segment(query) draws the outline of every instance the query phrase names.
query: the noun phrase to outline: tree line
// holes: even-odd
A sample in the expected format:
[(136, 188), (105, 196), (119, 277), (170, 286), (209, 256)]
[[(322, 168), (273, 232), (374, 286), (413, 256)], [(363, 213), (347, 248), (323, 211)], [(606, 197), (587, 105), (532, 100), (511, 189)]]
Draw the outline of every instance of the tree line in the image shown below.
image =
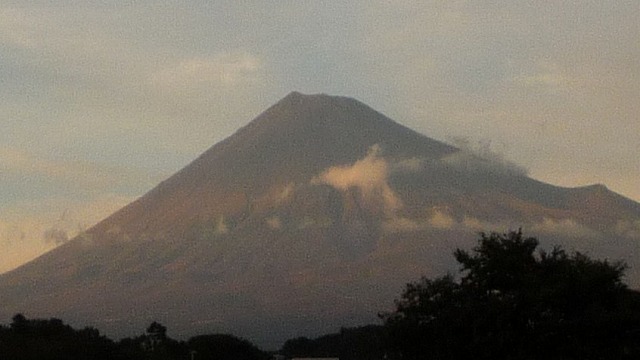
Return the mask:
[[(626, 267), (625, 263), (593, 259), (581, 253), (569, 253), (559, 247), (546, 251), (538, 248), (539, 241), (518, 232), (481, 234), (477, 244), (471, 251), (456, 250), (454, 256), (460, 267), (458, 274), (448, 274), (434, 278), (423, 278), (408, 284), (395, 302), (395, 311), (379, 314), (383, 324), (343, 329), (339, 332), (312, 339), (303, 337), (287, 340), (277, 355), (282, 358), (317, 357), (337, 357), (343, 360), (479, 359), (640, 359), (640, 292), (629, 289), (622, 281)], [(123, 359), (207, 359), (266, 360), (274, 355), (260, 349), (248, 341), (231, 335), (201, 335), (182, 341), (171, 339), (163, 325), (153, 322), (141, 336), (114, 341), (102, 335), (94, 327), (77, 330), (57, 319), (27, 319), (18, 313), (9, 326), (0, 326), (0, 359)]]
[(255, 360), (269, 360), (271, 356), (248, 341), (228, 334), (199, 335), (182, 342), (171, 338), (167, 334), (167, 328), (158, 322), (151, 323), (144, 334), (131, 338), (125, 338), (116, 342), (100, 334), (98, 330), (90, 327), (77, 330), (57, 319), (28, 319), (17, 313), (9, 326), (0, 326), (0, 359), (33, 360), (178, 360), (186, 359)]

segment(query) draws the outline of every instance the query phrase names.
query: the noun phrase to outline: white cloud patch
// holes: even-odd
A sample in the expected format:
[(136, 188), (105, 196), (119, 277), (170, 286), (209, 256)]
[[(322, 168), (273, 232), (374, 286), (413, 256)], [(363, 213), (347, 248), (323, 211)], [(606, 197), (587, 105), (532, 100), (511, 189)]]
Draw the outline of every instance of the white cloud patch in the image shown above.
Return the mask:
[(515, 76), (512, 81), (517, 85), (528, 87), (538, 88), (551, 93), (569, 92), (572, 86), (575, 86), (577, 81), (569, 77), (558, 64), (542, 62), (535, 68), (535, 72), (531, 74)]
[(495, 150), (495, 145), (490, 141), (484, 141), (474, 144), (471, 140), (461, 137), (452, 137), (453, 144), (461, 150), (446, 156), (442, 159), (445, 163), (464, 170), (472, 172), (490, 172), (500, 174), (506, 174), (520, 176), (525, 176), (529, 173), (526, 168), (515, 163), (507, 159), (503, 153)]
[(456, 220), (449, 214), (445, 211), (435, 209), (432, 213), (431, 217), (428, 220), (428, 224), (432, 227), (438, 229), (450, 229), (456, 225)]
[(292, 197), (294, 193), (295, 189), (295, 184), (293, 183), (288, 183), (277, 195), (275, 199), (276, 203), (276, 204), (280, 204), (284, 202), (289, 201)]
[(277, 216), (274, 216), (267, 218), (265, 221), (268, 227), (272, 229), (273, 230), (278, 230), (282, 228), (282, 223), (279, 217)]
[(221, 215), (218, 219), (215, 226), (214, 231), (215, 234), (220, 235), (228, 234), (229, 232), (229, 228), (226, 222), (224, 215)]
[(634, 221), (630, 220), (621, 220), (617, 222), (615, 229), (615, 233), (618, 235), (623, 236), (628, 238), (640, 240), (640, 218)]
[(384, 222), (383, 228), (386, 232), (393, 233), (412, 232), (419, 231), (425, 229), (425, 222), (404, 217), (394, 217)]
[(598, 237), (599, 233), (595, 230), (591, 229), (585, 225), (579, 223), (572, 219), (564, 219), (560, 220), (545, 218), (543, 221), (532, 225), (529, 228), (532, 232), (546, 234), (590, 239)]
[(345, 191), (351, 188), (357, 188), (361, 193), (364, 198), (370, 205), (381, 204), (385, 212), (389, 215), (400, 209), (403, 205), (401, 200), (395, 193), (388, 183), (390, 168), (388, 163), (381, 155), (381, 149), (379, 145), (374, 145), (369, 150), (367, 154), (364, 158), (357, 161), (352, 165), (332, 167), (324, 171), (317, 177), (312, 180), (312, 183), (319, 184), (328, 184), (340, 190)]
[(216, 85), (236, 85), (242, 82), (251, 81), (255, 79), (256, 74), (262, 67), (262, 63), (260, 59), (250, 53), (242, 52), (229, 52), (206, 58), (202, 57), (189, 58), (181, 60), (176, 64), (164, 68), (151, 75), (151, 83), (166, 90), (173, 91), (183, 91), (192, 87), (203, 85), (207, 86)]
[(434, 208), (427, 211), (428, 215), (422, 218), (410, 218), (399, 216), (392, 217), (386, 221), (384, 225), (385, 231), (392, 233), (399, 232), (413, 232), (427, 230), (439, 230), (462, 229), (468, 230), (474, 232), (483, 232), (498, 231), (501, 229), (510, 229), (511, 227), (505, 223), (485, 221), (474, 217), (464, 216), (462, 221), (458, 221), (445, 209)]
[(447, 211), (439, 209), (431, 209), (428, 216), (424, 218), (412, 218), (397, 216), (387, 220), (384, 225), (385, 231), (393, 233), (398, 232), (413, 232), (431, 229), (440, 230), (446, 230), (461, 226)]
[[(473, 232), (484, 232), (501, 231), (502, 228), (504, 231), (515, 230), (514, 226), (515, 225), (499, 221), (490, 221), (476, 218), (476, 217), (465, 215), (460, 225)], [(521, 225), (519, 223), (516, 227)]]

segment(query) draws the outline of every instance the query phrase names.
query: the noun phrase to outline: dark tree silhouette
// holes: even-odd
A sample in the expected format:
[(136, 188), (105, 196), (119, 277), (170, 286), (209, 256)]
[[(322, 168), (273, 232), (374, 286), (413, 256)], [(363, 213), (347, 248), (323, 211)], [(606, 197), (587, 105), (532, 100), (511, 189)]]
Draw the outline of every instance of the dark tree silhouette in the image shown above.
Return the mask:
[(94, 328), (85, 328), (81, 330), (76, 330), (57, 319), (44, 320), (40, 319), (28, 319), (20, 313), (13, 317), (12, 322), (8, 328), (0, 327), (0, 359), (21, 359), (25, 360), (36, 359), (40, 360), (55, 359), (83, 360), (88, 359), (118, 359), (122, 358), (114, 342), (103, 336)]
[(153, 359), (161, 360), (182, 359), (189, 359), (189, 350), (184, 341), (178, 341), (171, 338), (167, 335), (167, 328), (154, 320), (147, 328), (145, 334), (132, 338), (121, 339), (118, 343), (119, 351), (128, 359), (134, 360)]
[(538, 241), (534, 238), (526, 238), (519, 231), (506, 234), (482, 234), (477, 247), (471, 252), (458, 250), (453, 254), (461, 266), (461, 277), (458, 281), (451, 275), (433, 279), (424, 278), (407, 286), (396, 304), (396, 311), (382, 315), (390, 334), (393, 346), (404, 358), (465, 359), (612, 359), (634, 358), (639, 355), (638, 342), (640, 338), (640, 305), (638, 293), (627, 289), (621, 280), (626, 267), (623, 263), (594, 260), (580, 253), (570, 255), (557, 246), (551, 252), (537, 251)]

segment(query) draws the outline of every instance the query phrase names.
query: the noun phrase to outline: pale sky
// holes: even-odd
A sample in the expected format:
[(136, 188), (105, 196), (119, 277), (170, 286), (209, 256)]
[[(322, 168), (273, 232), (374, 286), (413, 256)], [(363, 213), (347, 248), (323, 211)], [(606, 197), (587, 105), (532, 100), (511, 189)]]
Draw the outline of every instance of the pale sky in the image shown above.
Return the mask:
[(602, 183), (617, 192), (640, 202), (640, 1), (599, 1), (369, 1), (208, 1), (2, 0), (0, 10), (0, 273), (12, 268), (52, 248), (146, 192), (215, 143), (228, 136), (291, 91), (352, 96), (397, 121), (428, 136), (448, 142), (460, 141), (496, 152), (526, 168), (534, 178), (557, 185), (574, 186)]

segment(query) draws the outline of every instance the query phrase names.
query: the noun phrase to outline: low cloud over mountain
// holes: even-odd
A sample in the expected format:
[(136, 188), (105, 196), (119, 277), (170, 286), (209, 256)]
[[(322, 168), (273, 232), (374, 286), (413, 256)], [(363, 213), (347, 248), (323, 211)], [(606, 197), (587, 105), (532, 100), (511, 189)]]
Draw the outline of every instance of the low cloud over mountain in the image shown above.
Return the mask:
[(20, 311), (34, 316), (61, 317), (73, 323), (93, 324), (112, 336), (133, 335), (154, 319), (167, 325), (177, 337), (204, 332), (232, 332), (272, 348), (291, 336), (323, 334), (344, 327), (377, 321), (376, 314), (391, 306), (400, 286), (423, 275), (432, 276), (456, 270), (450, 255), (455, 248), (472, 246), (479, 231), (504, 231), (521, 228), (544, 241), (588, 252), (593, 256), (627, 260), (632, 266), (627, 279), (632, 286), (640, 286), (637, 240), (640, 205), (599, 185), (577, 188), (562, 188), (536, 181), (489, 148), (461, 149), (418, 134), (351, 98), (291, 93), (228, 138), (214, 145), (182, 170), (89, 229), (73, 236), (67, 227), (57, 226), (39, 230), (47, 242), (64, 244), (29, 263), (0, 276), (0, 316), (7, 318)]

